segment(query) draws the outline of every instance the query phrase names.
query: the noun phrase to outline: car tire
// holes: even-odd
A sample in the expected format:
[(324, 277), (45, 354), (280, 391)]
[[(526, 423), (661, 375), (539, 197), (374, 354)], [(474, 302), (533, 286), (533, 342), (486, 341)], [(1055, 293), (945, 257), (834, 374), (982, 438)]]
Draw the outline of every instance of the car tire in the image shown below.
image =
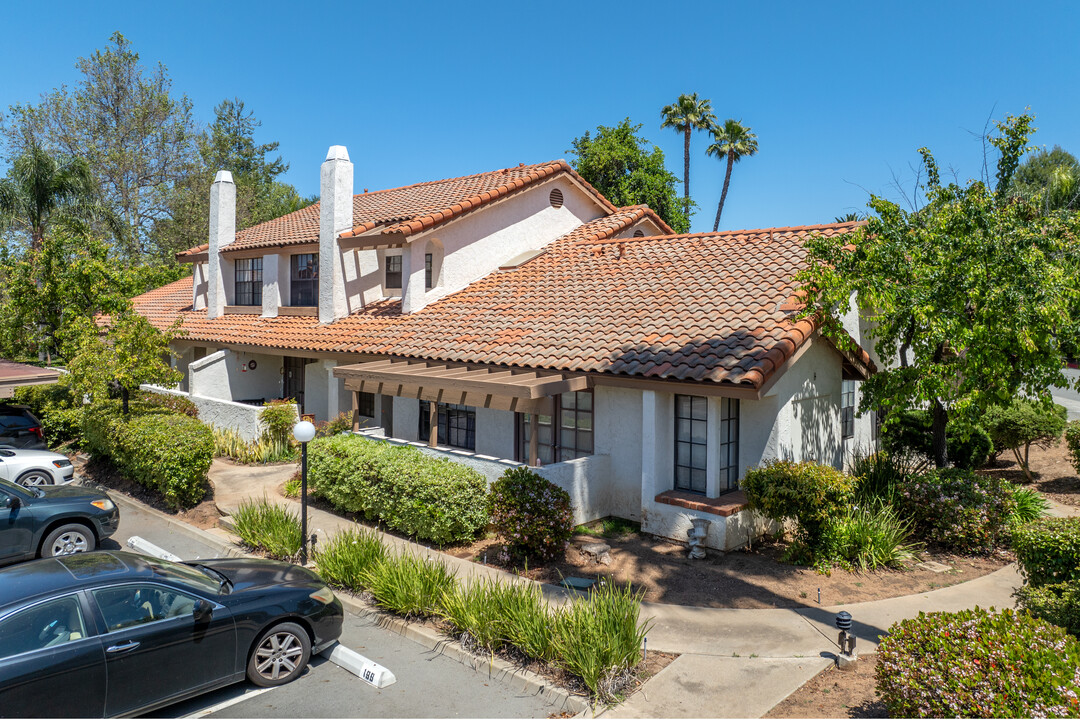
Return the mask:
[(31, 487), (49, 485), (55, 485), (54, 479), (47, 471), (41, 470), (29, 470), (17, 478), (16, 483), (24, 487)]
[(247, 678), (254, 684), (261, 687), (275, 687), (290, 682), (302, 674), (310, 659), (311, 643), (307, 632), (297, 624), (289, 622), (282, 622), (263, 632), (253, 646), (247, 666)]
[(59, 526), (47, 535), (40, 548), (40, 556), (46, 558), (92, 551), (96, 548), (96, 539), (94, 533), (85, 525), (74, 523)]

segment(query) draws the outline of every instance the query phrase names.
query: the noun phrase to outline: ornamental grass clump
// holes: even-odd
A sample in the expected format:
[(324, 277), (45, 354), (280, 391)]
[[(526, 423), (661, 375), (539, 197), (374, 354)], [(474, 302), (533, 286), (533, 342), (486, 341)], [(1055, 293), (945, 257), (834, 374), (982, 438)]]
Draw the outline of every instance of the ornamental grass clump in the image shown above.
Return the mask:
[(504, 619), (504, 631), (508, 642), (527, 656), (549, 663), (554, 657), (552, 616), (545, 602), (539, 585), (535, 583), (509, 583), (498, 597), (500, 613)]
[(468, 648), (472, 646), (492, 654), (502, 646), (506, 638), (507, 618), (501, 611), (509, 585), (489, 579), (470, 581), (464, 584), (456, 583), (442, 593), (439, 614), (448, 621), (458, 633), (463, 645)]
[(493, 529), (506, 544), (508, 552), (516, 558), (550, 561), (563, 556), (573, 532), (573, 512), (569, 493), (524, 466), (506, 470), (490, 487), (490, 516)]
[(651, 623), (638, 624), (642, 593), (633, 591), (629, 585), (621, 588), (612, 583), (606, 583), (596, 590), (586, 599), (577, 599), (554, 612), (552, 646), (555, 665), (581, 678), (591, 692), (605, 701), (616, 700), (641, 658), (642, 643)]
[(271, 557), (283, 560), (291, 560), (297, 557), (300, 551), (302, 538), (301, 525), (297, 514), (280, 505), (272, 503), (265, 497), (259, 500), (243, 500), (233, 516), (234, 527), (237, 535), (250, 547), (262, 550)]
[(377, 534), (365, 528), (357, 529), (350, 528), (334, 535), (327, 541), (317, 546), (312, 556), (320, 574), (330, 585), (358, 592), (364, 588), (363, 581), (364, 573), (387, 557), (386, 548)]
[(912, 523), (899, 517), (893, 507), (880, 500), (869, 505), (851, 508), (829, 530), (827, 557), (846, 567), (856, 567), (863, 570), (885, 567), (899, 568), (903, 562), (915, 558), (920, 545), (909, 541), (912, 534)]
[(424, 618), (439, 614), (441, 598), (455, 585), (454, 575), (442, 561), (406, 552), (399, 555), (388, 556), (374, 563), (360, 574), (360, 583), (370, 591), (380, 607), (407, 618), (415, 617)]
[(1014, 504), (1014, 508), (1008, 522), (1014, 526), (1036, 521), (1046, 516), (1050, 506), (1046, 498), (1035, 489), (1015, 486), (1012, 488)]
[(894, 624), (878, 647), (877, 689), (891, 717), (1080, 717), (1080, 642), (1060, 628), (1022, 612), (976, 609), (950, 613), (928, 613)]

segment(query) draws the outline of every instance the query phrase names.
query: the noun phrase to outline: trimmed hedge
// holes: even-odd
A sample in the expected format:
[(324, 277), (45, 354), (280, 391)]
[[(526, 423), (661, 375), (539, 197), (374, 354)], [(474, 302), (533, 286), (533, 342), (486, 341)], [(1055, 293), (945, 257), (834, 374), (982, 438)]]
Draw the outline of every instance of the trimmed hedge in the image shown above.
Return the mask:
[(489, 497), (490, 501), (491, 522), (496, 533), (505, 541), (511, 553), (528, 558), (552, 560), (563, 556), (573, 533), (573, 512), (570, 496), (566, 491), (525, 467), (507, 469), (501, 477), (492, 484)]
[(129, 403), (130, 417), (123, 418), (120, 401), (108, 400), (87, 406), (83, 414), (83, 435), (86, 446), (93, 454), (111, 459), (126, 477), (160, 494), (169, 505), (176, 508), (190, 507), (198, 503), (205, 494), (207, 473), (213, 458), (214, 443), (211, 429), (193, 417), (172, 412), (165, 408), (140, 402)]
[(878, 647), (877, 689), (891, 717), (1080, 717), (1077, 693), (1080, 689), (1080, 642), (1060, 628), (1021, 612), (975, 609), (951, 613), (930, 613), (896, 623)]
[(962, 554), (985, 553), (1005, 543), (1008, 537), (1009, 521), (1016, 507), (1012, 484), (999, 478), (958, 469), (945, 469), (929, 472), (910, 479), (903, 487), (897, 498), (896, 505), (903, 515), (913, 519), (916, 536), (925, 541)]
[(309, 481), (314, 493), (343, 511), (361, 513), (368, 519), (383, 521), (388, 527), (417, 539), (442, 544), (471, 541), (488, 523), (485, 479), (478, 471), (445, 459), (434, 459), (409, 446), (397, 446), (352, 435), (339, 435), (315, 439), (309, 446)]
[(67, 386), (58, 383), (49, 385), (29, 386), (16, 389), (13, 398), (13, 403), (27, 405), (31, 412), (41, 421), (43, 434), (50, 445), (72, 440), (78, 440), (81, 433), (83, 408), (80, 402), (76, 405), (74, 395)]
[(1071, 581), (1036, 587), (1027, 585), (1014, 592), (1020, 606), (1036, 617), (1063, 628), (1074, 636), (1080, 637), (1080, 579)]
[(1028, 584), (1036, 587), (1075, 580), (1080, 581), (1080, 518), (1060, 518), (1049, 517), (1015, 527), (1012, 532), (1012, 541), (1022, 573)]

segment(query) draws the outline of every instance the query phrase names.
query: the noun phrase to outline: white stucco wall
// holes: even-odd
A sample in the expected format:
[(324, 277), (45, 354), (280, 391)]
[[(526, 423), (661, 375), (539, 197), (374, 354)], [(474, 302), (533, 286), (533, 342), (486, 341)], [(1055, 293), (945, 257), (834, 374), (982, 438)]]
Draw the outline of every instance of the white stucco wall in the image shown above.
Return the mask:
[(592, 490), (604, 501), (595, 512), (602, 512), (597, 517), (613, 516), (640, 521), (642, 502), (642, 454), (639, 450), (643, 443), (641, 416), (642, 412), (642, 395), (641, 390), (597, 384), (594, 388), (594, 448), (597, 455), (609, 456), (607, 479), (597, 477), (594, 484), (598, 486)]
[(253, 441), (262, 434), (263, 428), (259, 418), (262, 407), (202, 396), (151, 385), (142, 385), (141, 389), (158, 393), (186, 397), (194, 403), (198, 410), (198, 420), (219, 429), (234, 429), (246, 440)]
[(209, 270), (207, 262), (194, 263), (193, 270), (193, 310), (203, 310), (207, 307), (209, 283), (208, 278)]
[[(258, 354), (222, 349), (188, 365), (190, 393), (205, 397), (231, 401), (261, 398), (268, 399), (282, 397), (282, 358), (278, 356)], [(256, 364), (254, 371), (248, 367), (252, 359)]]
[(515, 413), (507, 411), (494, 410), (485, 408), (475, 408), (476, 433), (475, 437), (476, 453), (507, 459), (515, 459)]
[(574, 515), (574, 524), (581, 524), (613, 515), (611, 511), (612, 501), (611, 465), (612, 457), (608, 455), (593, 455), (535, 468), (535, 472), (566, 491), (570, 497)]

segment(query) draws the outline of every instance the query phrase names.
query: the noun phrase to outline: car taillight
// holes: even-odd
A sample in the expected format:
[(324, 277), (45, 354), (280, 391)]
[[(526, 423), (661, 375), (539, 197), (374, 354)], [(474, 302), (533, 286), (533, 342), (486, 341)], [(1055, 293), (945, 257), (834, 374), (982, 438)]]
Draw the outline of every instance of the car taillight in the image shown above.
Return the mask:
[(42, 430), (40, 426), (29, 427), (29, 432), (35, 434), (40, 440), (44, 441), (44, 438)]
[(309, 595), (310, 598), (314, 599), (323, 604), (327, 605), (333, 602), (335, 598), (333, 591), (328, 586), (324, 586)]

